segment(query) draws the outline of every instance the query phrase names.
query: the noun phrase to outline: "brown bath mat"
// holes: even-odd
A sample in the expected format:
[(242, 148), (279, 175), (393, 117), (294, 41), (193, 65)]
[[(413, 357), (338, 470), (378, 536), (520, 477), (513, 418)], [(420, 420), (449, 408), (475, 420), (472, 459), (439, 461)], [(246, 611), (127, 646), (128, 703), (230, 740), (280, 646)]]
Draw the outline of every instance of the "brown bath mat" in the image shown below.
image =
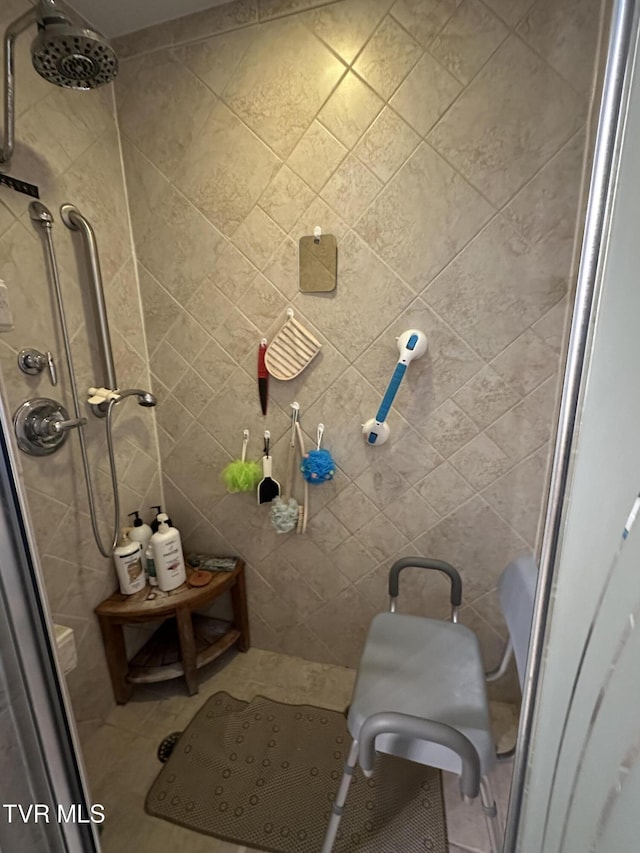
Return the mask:
[[(246, 704), (223, 692), (210, 698), (187, 727), (146, 797), (147, 813), (239, 845), (273, 853), (319, 853), (334, 796), (341, 777), (350, 739), (343, 714), (310, 706), (291, 706), (259, 697)], [(373, 779), (367, 781), (359, 770), (353, 780), (334, 853), (444, 853), (448, 850), (440, 771), (387, 756), (379, 756)]]

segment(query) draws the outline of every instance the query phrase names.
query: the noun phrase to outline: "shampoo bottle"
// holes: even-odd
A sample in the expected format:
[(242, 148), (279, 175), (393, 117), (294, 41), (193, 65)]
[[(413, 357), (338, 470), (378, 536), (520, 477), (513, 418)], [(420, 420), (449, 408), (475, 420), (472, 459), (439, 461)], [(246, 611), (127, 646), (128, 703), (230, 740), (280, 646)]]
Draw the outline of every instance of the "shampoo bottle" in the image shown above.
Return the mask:
[(130, 541), (136, 541), (140, 543), (142, 555), (142, 563), (144, 571), (148, 574), (147, 560), (146, 555), (147, 548), (153, 531), (150, 526), (145, 523), (139, 516), (139, 512), (128, 513), (128, 517), (135, 516), (133, 526), (129, 531), (128, 536)]
[[(151, 523), (152, 533), (157, 533), (159, 526), (159, 515), (164, 514), (161, 505), (155, 505), (149, 508), (156, 510), (156, 513), (154, 514), (154, 518)], [(173, 526), (171, 519), (167, 515), (167, 523), (169, 527)]]
[(130, 541), (127, 532), (123, 531), (122, 536), (114, 550), (112, 556), (118, 579), (121, 593), (125, 595), (130, 595), (144, 589), (146, 582), (145, 574), (142, 564), (142, 556), (140, 542)]
[(180, 535), (177, 529), (168, 525), (168, 516), (164, 513), (160, 513), (157, 518), (159, 526), (157, 532), (151, 536), (151, 544), (158, 586), (163, 591), (169, 591), (176, 588), (186, 581), (186, 573)]

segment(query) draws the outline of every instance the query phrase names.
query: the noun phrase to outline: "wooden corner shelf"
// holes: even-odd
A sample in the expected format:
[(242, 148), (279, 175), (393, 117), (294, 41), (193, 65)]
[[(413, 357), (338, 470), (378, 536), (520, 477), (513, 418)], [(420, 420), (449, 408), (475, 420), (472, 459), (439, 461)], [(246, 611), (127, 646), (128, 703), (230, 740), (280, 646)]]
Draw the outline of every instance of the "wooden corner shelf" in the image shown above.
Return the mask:
[[(116, 702), (122, 704), (130, 700), (134, 683), (152, 683), (184, 676), (190, 696), (198, 692), (197, 670), (218, 657), (234, 645), (241, 651), (248, 651), (250, 640), (243, 561), (237, 558), (235, 566), (231, 572), (215, 572), (210, 582), (203, 587), (190, 587), (187, 583), (166, 594), (148, 586), (129, 597), (115, 592), (94, 610), (98, 618)], [(153, 621), (162, 621), (161, 626), (130, 662), (127, 658), (123, 628), (126, 624), (139, 624)], [(234, 621), (228, 622), (196, 613), (196, 609), (208, 606), (226, 591), (230, 592)]]

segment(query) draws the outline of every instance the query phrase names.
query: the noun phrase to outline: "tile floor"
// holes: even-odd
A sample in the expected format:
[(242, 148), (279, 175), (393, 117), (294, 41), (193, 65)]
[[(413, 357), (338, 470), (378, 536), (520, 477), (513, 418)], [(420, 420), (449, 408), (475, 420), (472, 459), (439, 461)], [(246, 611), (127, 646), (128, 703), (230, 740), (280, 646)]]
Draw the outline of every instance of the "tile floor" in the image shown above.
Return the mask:
[[(250, 699), (257, 694), (296, 704), (308, 703), (343, 711), (350, 698), (355, 671), (337, 666), (315, 663), (275, 653), (252, 649), (245, 654), (231, 652), (224, 659), (201, 670), (200, 692), (195, 697), (187, 697), (182, 679), (137, 688), (128, 705), (115, 707), (105, 725), (96, 730), (86, 745), (84, 754), (94, 802), (105, 805), (106, 820), (101, 840), (103, 853), (149, 853), (176, 848), (192, 853), (248, 853), (247, 849), (198, 834), (147, 815), (144, 810), (145, 795), (161, 767), (156, 757), (157, 745), (169, 732), (183, 730), (200, 707), (213, 693), (223, 690), (240, 699)], [(464, 805), (459, 797), (457, 777), (444, 773), (445, 795), (451, 853), (481, 853), (487, 849), (485, 826), (479, 803)], [(507, 745), (514, 736), (516, 720), (515, 709), (503, 703), (491, 703), (497, 732)], [(494, 788), (500, 814), (504, 821), (510, 781), (511, 764), (499, 766), (494, 779)]]

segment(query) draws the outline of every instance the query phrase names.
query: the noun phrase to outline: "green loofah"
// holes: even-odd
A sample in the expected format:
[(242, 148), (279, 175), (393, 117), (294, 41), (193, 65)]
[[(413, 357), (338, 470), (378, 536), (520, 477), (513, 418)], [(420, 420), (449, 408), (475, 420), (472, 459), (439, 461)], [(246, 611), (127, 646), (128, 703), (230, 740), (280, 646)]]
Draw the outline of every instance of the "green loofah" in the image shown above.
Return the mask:
[(234, 460), (225, 467), (222, 472), (222, 478), (227, 488), (228, 492), (232, 493), (241, 492), (247, 492), (255, 490), (262, 477), (262, 473), (259, 463), (252, 461), (248, 461)]

